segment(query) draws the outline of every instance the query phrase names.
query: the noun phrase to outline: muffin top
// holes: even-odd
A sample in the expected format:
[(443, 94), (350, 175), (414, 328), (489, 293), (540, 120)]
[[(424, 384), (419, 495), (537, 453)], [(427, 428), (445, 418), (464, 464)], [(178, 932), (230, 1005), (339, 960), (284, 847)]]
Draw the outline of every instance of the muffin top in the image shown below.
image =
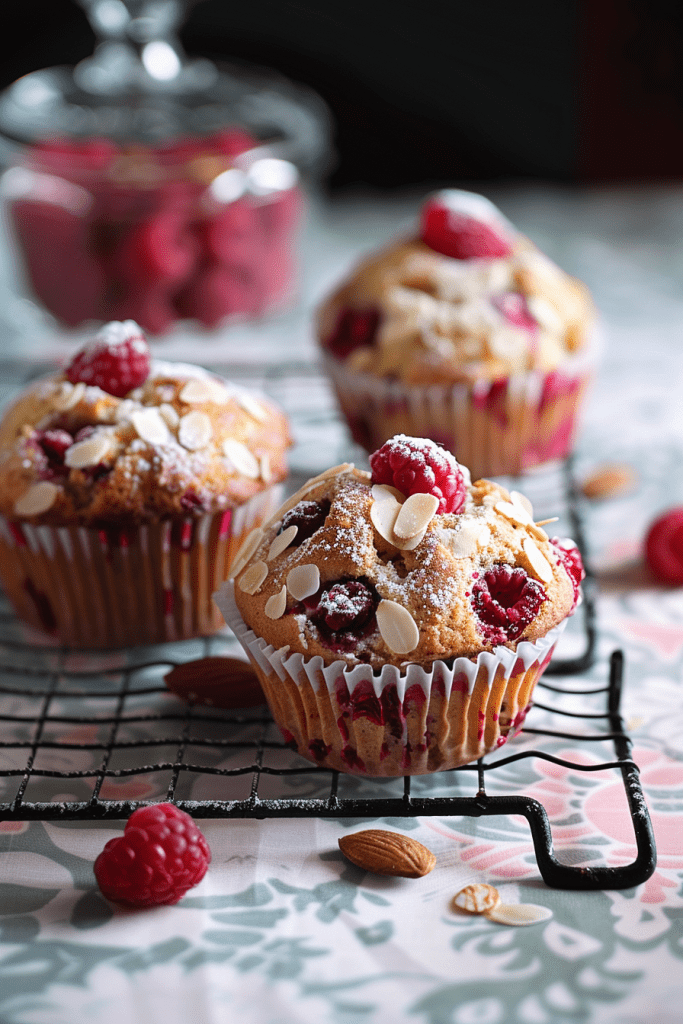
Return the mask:
[(364, 372), (410, 384), (446, 384), (498, 379), (529, 370), (551, 371), (588, 345), (593, 317), (593, 306), (585, 285), (569, 276), (518, 232), (489, 201), (472, 193), (448, 189), (431, 197), (423, 206), (419, 235), (400, 240), (361, 262), (347, 281), (324, 302), (318, 313), (318, 335), (323, 348), (353, 371)]
[(371, 456), (372, 474), (356, 469), (351, 463), (338, 466), (309, 481), (277, 511), (269, 522), (249, 535), (232, 568), (235, 600), (246, 625), (276, 649), (286, 646), (307, 658), (319, 655), (327, 665), (339, 659), (352, 665), (367, 663), (379, 671), (384, 664), (403, 666), (460, 656), (472, 657), (504, 645), (514, 650), (521, 641), (539, 639), (574, 610), (583, 573), (579, 551), (571, 541), (550, 540), (544, 530), (534, 523), (530, 503), (522, 496), (485, 479), (470, 484), (468, 472), (451, 454), (430, 441), (397, 435)]
[(129, 526), (176, 516), (196, 516), (237, 506), (286, 475), (286, 452), (291, 440), (285, 415), (263, 396), (256, 396), (194, 365), (151, 360), (146, 340), (134, 321), (110, 323), (74, 357), (65, 370), (35, 381), (9, 406), (0, 422), (0, 513), (10, 520), (46, 525)]

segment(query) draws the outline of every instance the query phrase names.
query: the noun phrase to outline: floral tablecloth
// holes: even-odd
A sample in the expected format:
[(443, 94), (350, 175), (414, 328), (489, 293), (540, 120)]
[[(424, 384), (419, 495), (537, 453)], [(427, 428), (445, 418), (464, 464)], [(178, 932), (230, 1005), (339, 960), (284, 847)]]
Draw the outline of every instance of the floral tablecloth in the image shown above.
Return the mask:
[[(683, 248), (683, 193), (676, 189), (587, 192), (521, 188), (490, 193), (507, 214), (563, 265), (589, 282), (602, 313), (607, 341), (603, 364), (588, 406), (576, 464), (579, 479), (603, 463), (629, 464), (638, 484), (620, 496), (584, 506), (591, 560), (598, 576), (599, 657), (588, 673), (566, 682), (588, 690), (606, 681), (610, 651), (619, 647), (627, 654), (623, 710), (655, 831), (659, 858), (653, 875), (635, 889), (589, 892), (550, 889), (540, 879), (527, 824), (520, 817), (460, 818), (202, 820), (214, 859), (205, 880), (175, 907), (137, 913), (115, 909), (100, 897), (91, 867), (103, 844), (123, 828), (122, 822), (0, 821), (0, 1020), (3, 1024), (144, 1021), (148, 1024), (321, 1024), (514, 1024), (683, 1022), (683, 590), (659, 587), (648, 577), (639, 552), (645, 528), (659, 510), (683, 501)], [(410, 222), (418, 200), (368, 201), (357, 197), (314, 209), (304, 237), (302, 300), (298, 310), (262, 326), (236, 328), (220, 340), (172, 338), (164, 354), (215, 363), (271, 392), (291, 413), (295, 425), (294, 480), (323, 468), (350, 451), (344, 429), (335, 417), (330, 392), (316, 372), (308, 325), (312, 303), (353, 257)], [(549, 812), (558, 860), (577, 865), (630, 863), (635, 857), (633, 831), (619, 776), (610, 770), (586, 773), (534, 758), (508, 766), (490, 783), (490, 792), (523, 792), (537, 798)], [(341, 857), (338, 837), (367, 826), (390, 828), (422, 840), (438, 857), (435, 870), (421, 879), (391, 879), (365, 873)], [(506, 903), (534, 903), (550, 909), (553, 917), (531, 927), (515, 928), (452, 912), (449, 901), (472, 880), (494, 884)], [(8, 324), (2, 367), (2, 398), (68, 344), (43, 337), (20, 345)], [(129, 800), (164, 798), (154, 779), (132, 776), (110, 782), (110, 795)], [(599, 745), (555, 739), (545, 748), (567, 761), (594, 764), (606, 759)], [(0, 742), (11, 742), (5, 717), (31, 705), (31, 658), (26, 663), (26, 698), (0, 694)], [(97, 727), (79, 720), (60, 736), (84, 743)], [(424, 782), (424, 793), (442, 791), (450, 781), (444, 775)], [(81, 791), (61, 792), (53, 784), (48, 800), (82, 799)], [(218, 783), (192, 798), (226, 798)], [(10, 763), (17, 752), (0, 745), (0, 768)], [(535, 708), (527, 724), (541, 727), (548, 713)], [(3, 801), (16, 790), (17, 778), (4, 781)], [(219, 650), (232, 650), (228, 635), (218, 639)], [(589, 697), (586, 704), (599, 710), (601, 697)], [(68, 763), (75, 753), (51, 753)]]

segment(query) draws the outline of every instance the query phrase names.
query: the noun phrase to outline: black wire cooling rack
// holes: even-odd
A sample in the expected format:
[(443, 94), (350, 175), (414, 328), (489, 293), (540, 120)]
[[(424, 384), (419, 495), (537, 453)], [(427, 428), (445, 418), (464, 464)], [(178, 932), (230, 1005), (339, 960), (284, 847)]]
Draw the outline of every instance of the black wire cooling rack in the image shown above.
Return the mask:
[[(589, 670), (596, 658), (595, 583), (590, 570), (583, 586), (584, 598), (575, 618), (573, 654), (553, 659), (538, 687), (553, 693), (552, 706), (537, 701), (529, 723), (510, 745), (511, 755), (497, 753), (453, 771), (393, 780), (363, 779), (312, 766), (286, 746), (265, 707), (230, 711), (180, 702), (164, 685), (163, 676), (175, 666), (199, 656), (236, 653), (234, 642), (222, 634), (196, 643), (94, 655), (28, 644), (9, 612), (0, 613), (0, 819), (17, 820), (122, 820), (143, 804), (168, 799), (197, 818), (256, 818), (314, 816), (333, 818), (396, 818), (431, 815), (476, 817), (519, 814), (528, 820), (540, 873), (548, 885), (569, 889), (627, 888), (646, 880), (654, 871), (656, 856), (652, 827), (620, 710), (624, 658), (618, 650), (612, 655), (606, 684), (591, 688), (550, 684), (546, 676), (573, 676)], [(562, 862), (555, 854), (548, 812), (539, 801), (519, 790), (534, 779), (533, 759), (547, 761), (587, 781), (592, 773), (611, 771), (623, 781), (625, 808), (633, 820), (635, 860), (621, 866), (583, 866)], [(581, 508), (571, 460), (557, 468), (554, 483), (543, 476), (538, 494), (562, 505), (568, 534), (574, 537), (587, 560)], [(229, 375), (247, 384), (262, 383), (286, 407), (316, 450), (320, 436), (330, 436), (329, 404), (296, 412), (277, 388), (289, 388), (292, 376), (280, 370), (274, 379), (254, 380), (231, 367)], [(559, 754), (569, 746), (599, 753), (578, 763)], [(311, 474), (304, 439), (301, 472), (294, 466), (293, 482)], [(307, 397), (321, 389), (298, 388), (295, 395)], [(532, 498), (533, 481), (525, 477), (523, 490)], [(582, 723), (582, 731), (566, 730), (567, 721)], [(308, 366), (297, 366), (299, 376), (312, 372)]]

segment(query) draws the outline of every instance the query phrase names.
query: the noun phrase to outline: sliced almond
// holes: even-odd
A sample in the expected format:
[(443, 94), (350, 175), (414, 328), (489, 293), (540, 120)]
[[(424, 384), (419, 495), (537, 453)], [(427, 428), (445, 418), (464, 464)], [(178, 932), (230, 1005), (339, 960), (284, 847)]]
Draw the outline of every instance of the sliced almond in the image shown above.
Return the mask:
[(268, 567), (266, 562), (259, 560), (249, 567), (240, 578), (238, 582), (241, 591), (250, 595), (254, 595), (258, 591), (268, 575)]
[(250, 450), (242, 443), (232, 438), (228, 438), (223, 443), (223, 451), (227, 459), (238, 473), (251, 479), (258, 479), (260, 472), (259, 462)]
[(271, 561), (290, 546), (298, 532), (298, 526), (292, 524), (280, 533), (276, 535), (271, 544), (267, 556), (267, 561)]
[(57, 390), (52, 397), (52, 403), (56, 411), (64, 412), (73, 407), (81, 400), (86, 388), (85, 382), (78, 381), (75, 385), (68, 381), (63, 381), (59, 386)]
[(528, 531), (533, 537), (542, 542), (547, 542), (549, 538), (547, 533), (537, 524), (531, 524), (526, 527)]
[(17, 515), (24, 516), (30, 516), (39, 515), (48, 510), (54, 503), (60, 490), (58, 486), (49, 481), (40, 481), (31, 485), (24, 495), (15, 501), (14, 510)]
[(239, 405), (253, 418), (260, 422), (265, 422), (268, 417), (268, 414), (264, 407), (254, 398), (249, 394), (245, 392), (239, 392), (235, 397)]
[(264, 534), (261, 528), (255, 527), (247, 536), (236, 553), (229, 572), (229, 578), (234, 578), (241, 571), (257, 549), (263, 538)]
[(523, 550), (528, 559), (534, 574), (543, 582), (548, 583), (552, 581), (553, 577), (553, 571), (551, 565), (531, 538), (525, 538), (523, 545)]
[(191, 451), (200, 450), (208, 445), (213, 435), (213, 429), (211, 421), (207, 414), (199, 410), (194, 410), (181, 417), (178, 427), (178, 440), (181, 445)]
[(376, 615), (379, 632), (387, 646), (394, 653), (401, 655), (410, 653), (417, 647), (420, 638), (419, 629), (410, 611), (401, 605), (391, 600), (383, 600), (378, 605)]
[(175, 429), (179, 422), (180, 417), (175, 408), (169, 403), (162, 403), (159, 407), (159, 412), (166, 424), (171, 429)]
[(520, 505), (524, 508), (531, 518), (533, 518), (533, 506), (529, 498), (524, 494), (516, 490), (510, 491), (510, 497), (513, 503)]
[(269, 455), (265, 454), (259, 457), (260, 476), (264, 483), (268, 484), (272, 481), (273, 477)]
[(394, 533), (394, 526), (402, 506), (398, 502), (392, 495), (388, 495), (381, 500), (373, 502), (370, 509), (370, 518), (373, 525), (382, 538), (391, 544), (396, 544), (396, 539)]
[(476, 522), (464, 523), (458, 530), (448, 530), (442, 529), (436, 532), (439, 539), (452, 553), (457, 558), (470, 557), (476, 553), (480, 547), (485, 545), (490, 538), (490, 530), (485, 523)]
[(284, 613), (286, 609), (287, 599), (287, 588), (284, 584), (280, 592), (270, 597), (266, 603), (264, 609), (266, 616), (274, 620), (279, 619)]
[(533, 904), (499, 904), (486, 914), (488, 919), (502, 924), (513, 926), (528, 926), (549, 920), (553, 915), (552, 911), (546, 907)]
[(453, 908), (469, 914), (487, 914), (500, 904), (501, 900), (500, 894), (496, 888), (486, 883), (473, 883), (464, 887), (453, 897), (452, 904)]
[(413, 878), (421, 877), (429, 873), (435, 865), (436, 857), (430, 850), (416, 840), (401, 834), (381, 829), (369, 829), (339, 838), (338, 844), (343, 855), (354, 864), (364, 870), (386, 876)]
[(167, 425), (158, 408), (152, 407), (134, 410), (130, 415), (130, 419), (139, 437), (147, 443), (153, 446), (170, 443), (171, 437)]
[(400, 505), (406, 500), (405, 495), (395, 487), (383, 484), (374, 484), (371, 489), (371, 494), (374, 501), (377, 502), (390, 498), (394, 498)]
[(188, 404), (207, 402), (214, 402), (220, 404), (226, 404), (230, 397), (230, 393), (224, 385), (209, 378), (191, 378), (183, 387), (179, 394), (180, 400)]
[(86, 468), (92, 466), (99, 465), (111, 451), (113, 446), (112, 435), (99, 432), (92, 434), (83, 440), (72, 445), (65, 451), (64, 462), (69, 468)]
[(513, 502), (499, 501), (494, 506), (495, 510), (509, 520), (520, 525), (528, 525), (533, 522), (530, 515), (522, 505)]
[(393, 528), (394, 535), (401, 540), (409, 540), (421, 533), (424, 533), (435, 514), (439, 504), (439, 500), (436, 496), (426, 493), (416, 493), (409, 496), (401, 506)]
[(309, 563), (294, 567), (288, 574), (286, 580), (287, 589), (292, 596), (297, 600), (301, 600), (316, 593), (320, 586), (320, 573), (317, 565)]

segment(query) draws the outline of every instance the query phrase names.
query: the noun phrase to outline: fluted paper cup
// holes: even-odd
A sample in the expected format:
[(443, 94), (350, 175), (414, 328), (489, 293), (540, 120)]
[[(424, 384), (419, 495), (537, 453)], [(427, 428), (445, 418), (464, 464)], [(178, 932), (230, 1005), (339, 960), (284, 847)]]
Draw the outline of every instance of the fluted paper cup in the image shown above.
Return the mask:
[(249, 532), (268, 518), (281, 502), (282, 489), (278, 484), (263, 491), (236, 508), (195, 518), (170, 519), (126, 529), (36, 526), (0, 519), (0, 581), (19, 618), (69, 647), (93, 649), (160, 643), (213, 634), (224, 625), (211, 596), (227, 577), (232, 559)]
[(573, 449), (585, 392), (591, 381), (600, 344), (598, 331), (586, 349), (564, 361), (561, 367), (549, 373), (531, 371), (495, 381), (479, 380), (468, 383), (429, 385), (409, 385), (349, 369), (346, 364), (328, 353), (323, 353), (323, 365), (333, 384), (339, 405), (355, 441), (371, 453), (396, 434), (430, 438), (453, 452), (459, 462), (469, 467), (473, 478), (510, 475), (517, 476), (527, 470), (566, 457)]
[(503, 744), (520, 730), (530, 706), (533, 690), (551, 657), (566, 620), (536, 642), (521, 642), (515, 651), (502, 647), (472, 659), (464, 657), (432, 663), (427, 670), (418, 664), (408, 665), (404, 673), (387, 664), (378, 674), (368, 664), (352, 667), (340, 660), (327, 666), (319, 656), (308, 659), (285, 648), (276, 650), (246, 626), (234, 601), (234, 582), (227, 581), (215, 596), (215, 601), (243, 647), (259, 679), (274, 718), (286, 740), (293, 743), (300, 755), (323, 767), (363, 776), (392, 777), (448, 770), (470, 762)]

